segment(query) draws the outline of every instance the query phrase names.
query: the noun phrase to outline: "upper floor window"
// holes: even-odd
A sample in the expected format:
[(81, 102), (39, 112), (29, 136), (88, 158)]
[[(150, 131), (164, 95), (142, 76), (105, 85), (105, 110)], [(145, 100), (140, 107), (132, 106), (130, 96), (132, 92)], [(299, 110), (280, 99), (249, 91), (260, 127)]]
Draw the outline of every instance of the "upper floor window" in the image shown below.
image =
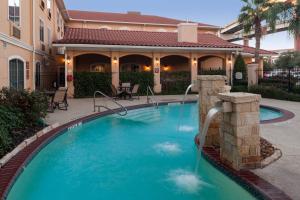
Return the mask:
[(18, 26), (20, 26), (20, 0), (9, 0), (9, 20), (11, 21)]
[(47, 29), (48, 35), (47, 33), (48, 37), (48, 42), (47, 40), (48, 43), (49, 48), (50, 47), (52, 42), (52, 38), (50, 37), (52, 37), (51, 30), (50, 28)]
[(51, 18), (51, 13), (52, 15), (51, 8), (52, 4), (51, 6), (52, 2), (52, 0), (47, 0), (47, 4), (48, 16), (50, 20)]
[(39, 30), (40, 34), (40, 41), (44, 42), (44, 23), (41, 19), (40, 21), (40, 26)]

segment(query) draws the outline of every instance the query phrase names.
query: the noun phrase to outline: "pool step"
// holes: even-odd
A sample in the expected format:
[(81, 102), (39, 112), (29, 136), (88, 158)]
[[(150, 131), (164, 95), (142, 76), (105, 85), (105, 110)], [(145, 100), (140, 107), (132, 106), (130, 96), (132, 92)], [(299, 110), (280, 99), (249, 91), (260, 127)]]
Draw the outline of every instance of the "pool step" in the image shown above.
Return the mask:
[[(161, 119), (159, 110), (150, 108), (152, 109), (147, 109), (137, 110), (129, 111), (127, 115), (124, 117), (122, 117), (124, 120), (124, 118), (129, 120), (146, 123), (151, 123), (156, 122), (161, 120), (159, 119)], [(120, 118), (121, 118), (121, 117), (117, 117)]]

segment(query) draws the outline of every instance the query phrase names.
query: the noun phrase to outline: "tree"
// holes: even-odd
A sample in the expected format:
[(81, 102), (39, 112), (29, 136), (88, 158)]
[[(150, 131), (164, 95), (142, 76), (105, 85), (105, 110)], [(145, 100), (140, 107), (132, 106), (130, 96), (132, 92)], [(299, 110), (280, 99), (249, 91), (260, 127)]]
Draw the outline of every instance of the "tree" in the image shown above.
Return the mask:
[(300, 66), (300, 53), (298, 52), (288, 52), (280, 55), (278, 59), (276, 60), (275, 65), (276, 67), (281, 68), (289, 68), (296, 67)]
[(278, 14), (281, 10), (282, 13), (283, 7), (282, 9), (282, 4), (272, 3), (271, 4), (269, 0), (241, 0), (246, 4), (241, 8), (241, 12), (238, 19), (239, 23), (241, 23), (243, 27), (244, 31), (244, 33), (249, 34), (253, 29), (256, 42), (255, 51), (255, 62), (259, 64), (259, 51), (261, 44), (261, 39), (263, 34), (263, 30), (262, 23), (265, 20), (273, 32), (275, 29), (276, 20), (280, 18)]

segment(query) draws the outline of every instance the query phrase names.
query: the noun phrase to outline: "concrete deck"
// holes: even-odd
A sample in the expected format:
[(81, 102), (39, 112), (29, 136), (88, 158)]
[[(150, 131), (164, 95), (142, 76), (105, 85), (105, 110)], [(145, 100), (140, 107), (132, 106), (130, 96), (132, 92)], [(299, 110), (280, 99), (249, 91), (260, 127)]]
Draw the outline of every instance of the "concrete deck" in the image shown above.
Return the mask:
[[(284, 191), (291, 197), (296, 200), (300, 200), (300, 193), (299, 189), (300, 185), (300, 103), (296, 102), (291, 102), (268, 99), (262, 99), (262, 104), (277, 107), (291, 111), (295, 113), (295, 118), (285, 122), (273, 124), (267, 124), (261, 125), (261, 133), (263, 137), (272, 143), (277, 147), (282, 150), (283, 155), (281, 159), (263, 169), (255, 170), (253, 171), (258, 175)], [(49, 115), (45, 121), (49, 124), (53, 124), (58, 121), (61, 124), (89, 115), (93, 113), (93, 99), (70, 99), (69, 102), (70, 106), (68, 111), (63, 111), (57, 110)], [(182, 100), (182, 96), (176, 95), (171, 96), (156, 96), (157, 100), (161, 102)], [(127, 101), (119, 101), (123, 106), (128, 106), (146, 103), (146, 97), (141, 97), (141, 100)], [(116, 106), (112, 103), (104, 100), (98, 100), (110, 107)], [(196, 100), (196, 95), (190, 95), (186, 100)]]

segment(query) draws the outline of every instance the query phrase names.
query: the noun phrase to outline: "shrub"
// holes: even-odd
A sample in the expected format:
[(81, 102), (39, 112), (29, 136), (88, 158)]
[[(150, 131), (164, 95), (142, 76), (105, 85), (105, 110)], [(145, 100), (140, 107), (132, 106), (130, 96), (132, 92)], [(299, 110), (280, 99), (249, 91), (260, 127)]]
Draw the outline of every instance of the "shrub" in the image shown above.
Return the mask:
[(74, 75), (74, 85), (75, 89), (74, 94), (75, 98), (93, 97), (94, 93), (94, 92), (99, 90), (103, 92), (108, 95), (111, 94), (111, 89), (110, 87), (112, 79), (112, 74), (110, 73), (105, 73), (85, 72), (75, 72)]
[(4, 127), (0, 126), (0, 158), (2, 157), (12, 149), (12, 140), (10, 136), (9, 135), (9, 131)]
[(300, 96), (299, 94), (289, 93), (286, 91), (279, 88), (274, 87), (270, 86), (264, 86), (256, 85), (258, 86), (253, 86), (249, 87), (248, 91), (251, 93), (260, 94), (265, 98), (269, 98), (281, 100), (296, 101), (300, 101)]
[(231, 92), (248, 92), (248, 87), (244, 85), (236, 85), (232, 87)]
[(2, 105), (18, 110), (18, 113), (22, 113), (24, 116), (23, 120), (25, 125), (29, 126), (36, 125), (40, 119), (45, 117), (47, 113), (48, 105), (48, 103), (47, 96), (42, 93), (38, 92), (30, 92), (26, 90), (19, 91), (12, 89), (3, 88), (0, 92), (0, 105)]
[(183, 71), (181, 72), (161, 72), (161, 73), (162, 93), (165, 94), (184, 94), (184, 93), (189, 85), (191, 84), (191, 73), (188, 71)]
[(120, 82), (129, 82), (132, 84), (130, 85), (138, 84), (140, 85), (139, 92), (140, 95), (145, 95), (147, 91), (147, 86), (149, 86), (152, 88), (154, 85), (154, 76), (153, 72), (120, 72)]

